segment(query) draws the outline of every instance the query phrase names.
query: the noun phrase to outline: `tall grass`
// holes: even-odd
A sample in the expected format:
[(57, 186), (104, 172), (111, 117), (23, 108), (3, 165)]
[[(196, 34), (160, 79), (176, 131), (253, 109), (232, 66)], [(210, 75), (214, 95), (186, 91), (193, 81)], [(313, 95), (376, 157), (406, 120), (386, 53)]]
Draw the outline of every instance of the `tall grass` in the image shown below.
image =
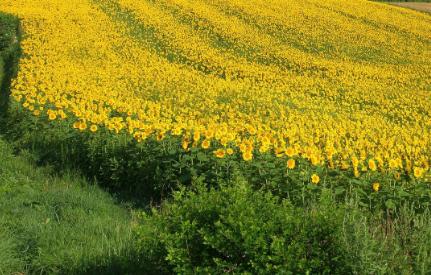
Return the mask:
[(125, 272), (125, 268), (132, 268), (132, 264), (127, 262), (133, 258), (129, 249), (131, 242), (130, 217), (127, 210), (117, 206), (114, 200), (95, 185), (90, 184), (75, 173), (67, 173), (60, 177), (51, 176), (52, 172), (47, 168), (36, 168), (27, 157), (22, 156), (16, 157), (12, 155), (12, 149), (0, 139), (0, 162), (2, 163), (0, 185), (0, 253), (0, 274), (10, 274), (14, 272), (28, 272), (42, 274), (64, 273)]

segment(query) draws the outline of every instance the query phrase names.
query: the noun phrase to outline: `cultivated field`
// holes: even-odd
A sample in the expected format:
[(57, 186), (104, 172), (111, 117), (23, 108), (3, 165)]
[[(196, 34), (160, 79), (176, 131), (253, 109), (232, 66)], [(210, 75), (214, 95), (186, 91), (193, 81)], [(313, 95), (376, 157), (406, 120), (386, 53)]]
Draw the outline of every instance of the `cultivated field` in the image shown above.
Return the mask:
[[(60, 170), (75, 169), (139, 211), (133, 221), (139, 263), (153, 273), (197, 273), (244, 272), (273, 274), (291, 271), (298, 273), (426, 273), (431, 270), (431, 244), (425, 241), (431, 235), (426, 222), (430, 214), (431, 194), (429, 186), (431, 157), (431, 18), (429, 14), (364, 0), (285, 0), (201, 0), (67, 0), (1, 0), (0, 11), (20, 17), (21, 49), (18, 74), (12, 79), (8, 104), (1, 125), (5, 135), (17, 148), (30, 150), (40, 163), (52, 165)], [(412, 246), (405, 245), (405, 232), (412, 231)], [(146, 211), (153, 205), (161, 206), (162, 210)], [(373, 256), (384, 264), (373, 263)]]
[[(326, 163), (334, 167), (361, 169), (368, 160), (374, 160), (379, 167), (411, 172), (414, 167), (428, 170), (431, 147), (431, 102), (429, 98), (431, 83), (430, 18), (382, 7), (370, 12), (377, 4), (310, 1), (306, 4), (272, 4), (220, 1), (196, 4), (186, 1), (147, 2), (135, 1), (76, 1), (67, 2), (43, 1), (2, 1), (2, 9), (22, 16), (25, 35), (23, 50), (26, 57), (21, 60), (20, 72), (13, 85), (12, 96), (36, 116), (52, 121), (66, 119), (78, 130), (94, 132), (103, 127), (115, 133), (126, 130), (139, 142), (154, 134), (161, 140), (167, 135), (183, 136), (183, 149), (193, 146), (215, 149), (227, 147), (243, 154), (244, 160), (251, 160), (255, 154), (267, 152), (285, 153), (290, 157), (301, 155), (317, 165)], [(306, 12), (308, 17), (299, 17)]]

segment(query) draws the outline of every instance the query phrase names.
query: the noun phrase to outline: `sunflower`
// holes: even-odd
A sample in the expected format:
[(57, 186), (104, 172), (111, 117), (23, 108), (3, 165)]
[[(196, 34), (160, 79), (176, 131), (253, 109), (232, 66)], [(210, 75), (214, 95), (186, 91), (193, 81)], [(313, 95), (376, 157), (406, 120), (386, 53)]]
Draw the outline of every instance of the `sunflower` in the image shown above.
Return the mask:
[(206, 139), (202, 142), (202, 144), (201, 145), (203, 149), (208, 149), (210, 146), (210, 140)]
[(294, 159), (289, 159), (287, 162), (287, 167), (290, 169), (294, 169), (296, 165), (296, 163)]
[(221, 149), (217, 149), (219, 150), (214, 151), (215, 156), (218, 158), (224, 158), (225, 156), (225, 150)]
[(242, 156), (245, 161), (251, 161), (253, 159), (253, 155), (251, 151), (247, 151), (243, 153)]
[(93, 124), (90, 126), (90, 131), (94, 133), (94, 131), (95, 133), (98, 129), (97, 125)]
[(378, 192), (379, 191), (381, 186), (380, 187), (380, 183), (376, 182), (372, 184), (372, 189), (376, 192)]
[(313, 174), (311, 177), (311, 179), (312, 183), (317, 185), (320, 181), (320, 177), (316, 174)]
[(371, 158), (368, 162), (368, 166), (370, 170), (375, 171), (377, 170), (377, 166), (374, 160), (372, 159)]

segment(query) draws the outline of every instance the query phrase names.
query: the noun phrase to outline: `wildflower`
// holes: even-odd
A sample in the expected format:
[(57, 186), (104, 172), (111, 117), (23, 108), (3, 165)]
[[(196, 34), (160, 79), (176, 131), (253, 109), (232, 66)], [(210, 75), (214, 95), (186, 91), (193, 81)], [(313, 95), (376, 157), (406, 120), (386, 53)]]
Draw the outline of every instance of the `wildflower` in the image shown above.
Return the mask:
[(360, 175), (359, 171), (355, 166), (354, 171), (354, 176), (358, 178)]
[(400, 172), (396, 172), (394, 175), (394, 177), (396, 180), (400, 180), (401, 178), (401, 173)]
[(260, 145), (259, 152), (263, 154), (264, 153), (266, 153), (269, 149), (269, 147), (265, 145), (262, 145), (261, 147)]
[(195, 131), (193, 135), (193, 139), (195, 142), (199, 141), (200, 137), (200, 132), (196, 131)]
[(226, 151), (228, 155), (233, 155), (234, 151), (232, 148), (228, 148)]
[(172, 131), (172, 135), (177, 136), (181, 135), (182, 131), (183, 130), (179, 127), (177, 127)]
[(160, 141), (164, 139), (164, 133), (161, 132), (157, 134), (156, 139), (158, 141)]

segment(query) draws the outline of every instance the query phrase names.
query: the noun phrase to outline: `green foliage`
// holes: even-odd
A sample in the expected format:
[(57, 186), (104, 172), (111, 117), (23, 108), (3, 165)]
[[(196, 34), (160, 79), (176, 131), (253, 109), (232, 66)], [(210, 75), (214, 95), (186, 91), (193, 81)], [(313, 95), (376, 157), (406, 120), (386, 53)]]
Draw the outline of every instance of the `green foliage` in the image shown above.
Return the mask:
[(234, 186), (221, 185), (219, 190), (209, 189), (201, 184), (197, 186), (195, 191), (182, 190), (175, 193), (172, 201), (164, 203), (160, 211), (153, 211), (152, 215), (142, 214), (140, 225), (137, 230), (143, 255), (158, 263), (167, 262), (158, 266), (171, 267), (174, 272), (184, 274), (200, 273), (211, 274), (218, 274), (226, 272), (256, 274), (297, 273), (345, 273), (350, 271), (340, 237), (342, 220), (339, 212), (326, 206), (333, 202), (324, 198), (318, 205), (323, 209), (315, 208), (309, 209), (297, 208), (268, 192), (254, 191), (245, 181), (237, 181)]
[(429, 258), (431, 251), (431, 245), (429, 237), (431, 230), (431, 212), (428, 210), (420, 214), (416, 213), (413, 207), (409, 204), (405, 204), (392, 214), (381, 211), (374, 213), (363, 212), (354, 200), (345, 203), (346, 211), (344, 217), (343, 236), (348, 253), (353, 261), (353, 269), (355, 274), (429, 274), (431, 271), (431, 262)]
[(173, 199), (167, 201), (150, 213), (140, 213), (135, 231), (138, 238), (142, 267), (160, 274), (173, 273), (189, 274), (194, 273), (217, 274), (226, 272), (252, 274), (328, 273), (333, 274), (429, 274), (431, 267), (430, 255), (431, 214), (429, 210), (419, 214), (411, 204), (406, 203), (393, 212), (378, 210), (374, 212), (364, 211), (353, 196), (342, 203), (334, 202), (335, 192), (330, 189), (323, 189), (319, 200), (312, 200), (307, 207), (296, 207), (289, 202), (267, 192), (254, 190), (244, 181), (238, 180), (233, 184), (221, 184), (219, 189), (209, 189), (203, 184), (197, 184), (188, 189), (184, 188), (174, 193)]
[[(169, 136), (158, 142), (153, 136), (139, 143), (126, 133), (114, 134), (102, 128), (97, 133), (81, 132), (73, 128), (68, 120), (47, 123), (46, 114), (37, 118), (21, 108), (19, 104), (11, 102), (7, 115), (1, 124), (9, 139), (18, 148), (25, 148), (33, 151), (41, 163), (48, 163), (60, 169), (67, 167), (80, 170), (89, 178), (96, 178), (99, 184), (123, 195), (128, 199), (133, 199), (136, 204), (144, 206), (151, 201), (159, 202), (173, 190), (189, 185), (193, 177), (203, 178), (208, 186), (217, 186), (220, 181), (231, 182), (238, 173), (256, 189), (262, 189), (284, 198), (289, 198), (294, 205), (306, 206), (308, 202), (319, 197), (323, 188), (330, 188), (335, 191), (337, 201), (343, 201), (348, 196), (357, 196), (360, 202), (360, 206), (367, 210), (388, 209), (392, 211), (407, 201), (416, 207), (416, 211), (421, 212), (430, 207), (431, 199), (431, 189), (428, 182), (418, 181), (412, 176), (402, 176), (400, 180), (395, 180), (394, 175), (371, 171), (363, 172), (358, 179), (349, 171), (332, 170), (322, 166), (315, 166), (300, 158), (296, 158), (296, 169), (287, 169), (285, 157), (278, 158), (271, 153), (257, 154), (251, 162), (243, 161), (239, 152), (221, 159), (217, 158), (213, 152), (217, 145), (206, 150), (195, 146), (187, 153), (180, 147), (181, 142), (180, 138)], [(322, 178), (318, 185), (311, 184), (310, 177), (314, 172)], [(373, 191), (372, 186), (377, 181), (381, 187), (378, 192)]]
[(24, 269), (23, 261), (20, 258), (18, 254), (18, 250), (16, 241), (10, 233), (2, 230), (4, 229), (0, 227), (0, 274), (10, 274), (15, 271), (25, 270)]
[(19, 42), (20, 38), (20, 27), (19, 20), (15, 17), (11, 15), (5, 14), (0, 12), (0, 94), (0, 108), (3, 110), (7, 109), (10, 81), (13, 75), (15, 75), (18, 69), (17, 63), (20, 52)]
[(119, 272), (123, 273), (134, 267), (129, 261), (133, 258), (130, 246), (131, 242), (130, 219), (128, 212), (116, 205), (112, 198), (95, 186), (91, 186), (75, 174), (66, 174), (61, 177), (51, 177), (49, 169), (35, 168), (27, 158), (12, 156), (10, 147), (0, 140), (0, 208), (0, 274), (10, 274), (14, 272), (28, 272), (41, 274), (66, 273)]

